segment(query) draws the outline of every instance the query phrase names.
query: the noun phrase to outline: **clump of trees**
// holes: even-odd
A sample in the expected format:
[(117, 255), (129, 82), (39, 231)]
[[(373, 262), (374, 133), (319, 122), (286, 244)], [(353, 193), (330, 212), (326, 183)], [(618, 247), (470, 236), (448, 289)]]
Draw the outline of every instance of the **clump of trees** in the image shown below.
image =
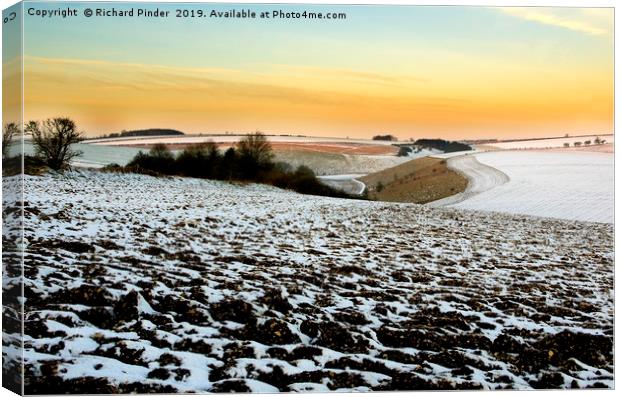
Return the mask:
[(30, 121), (24, 129), (25, 133), (31, 134), (36, 157), (40, 159), (49, 167), (54, 170), (63, 170), (69, 168), (70, 161), (83, 153), (70, 148), (74, 144), (79, 143), (82, 138), (82, 133), (78, 131), (75, 122), (69, 118), (59, 117), (43, 120), (45, 121)]
[(335, 197), (352, 198), (350, 195), (321, 183), (312, 170), (303, 165), (294, 170), (289, 164), (274, 162), (274, 155), (271, 145), (263, 133), (258, 132), (248, 135), (239, 141), (234, 147), (230, 147), (223, 153), (218, 149), (216, 144), (210, 141), (185, 148), (177, 157), (163, 144), (154, 145), (147, 153), (139, 152), (125, 168), (114, 164), (106, 168), (110, 171), (135, 172), (153, 175), (173, 175), (230, 181), (253, 182), (264, 183), (306, 194), (310, 194)]
[(440, 139), (419, 139), (414, 143), (418, 146), (431, 149), (435, 149), (440, 150), (446, 153), (452, 152), (473, 150), (471, 146), (467, 144), (455, 141), (448, 141)]
[(94, 139), (116, 138), (123, 137), (151, 136), (180, 136), (185, 135), (185, 133), (177, 130), (172, 129), (152, 128), (151, 129), (133, 130), (128, 131), (124, 130), (120, 132), (116, 133), (105, 134), (100, 136)]
[(373, 136), (372, 140), (385, 141), (398, 141), (398, 138), (390, 134), (385, 134), (387, 135), (377, 135)]

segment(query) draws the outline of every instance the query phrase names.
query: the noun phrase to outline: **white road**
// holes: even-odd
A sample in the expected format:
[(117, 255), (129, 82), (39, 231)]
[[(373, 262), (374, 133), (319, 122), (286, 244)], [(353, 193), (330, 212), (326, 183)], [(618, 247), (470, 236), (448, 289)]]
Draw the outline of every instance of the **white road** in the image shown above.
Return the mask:
[(468, 154), (447, 158), (447, 167), (465, 176), (469, 182), (467, 187), (464, 192), (435, 201), (428, 204), (434, 206), (442, 206), (453, 205), (464, 201), (472, 197), (508, 182), (509, 178), (506, 174), (499, 170), (481, 163), (477, 159), (475, 155)]

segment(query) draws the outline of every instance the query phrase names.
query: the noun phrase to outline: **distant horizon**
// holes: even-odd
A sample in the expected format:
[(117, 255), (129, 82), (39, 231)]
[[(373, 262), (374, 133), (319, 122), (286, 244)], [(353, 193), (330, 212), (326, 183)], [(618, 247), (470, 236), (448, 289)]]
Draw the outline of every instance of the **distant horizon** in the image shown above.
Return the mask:
[[(54, 5), (78, 9), (78, 16), (68, 19), (24, 15), (24, 107), (26, 120), (69, 115), (89, 137), (156, 125), (197, 134), (206, 131), (268, 131), (276, 135), (333, 136), (367, 139), (379, 134), (391, 134), (402, 140), (436, 136), (449, 140), (515, 139), (584, 134), (613, 134), (613, 8), (425, 6), (277, 5), (286, 11), (345, 12), (347, 19), (326, 21), (295, 19), (258, 20), (206, 18), (201, 20), (180, 18), (83, 17), (87, 3), (66, 2)], [(117, 3), (115, 9), (150, 8), (173, 12), (177, 8), (196, 11), (205, 8), (223, 11), (233, 9), (236, 4), (157, 4)], [(3, 66), (6, 85), (16, 84), (21, 62), (5, 55)], [(257, 11), (270, 11), (273, 5), (243, 5)], [(45, 3), (28, 3), (28, 8), (46, 8)]]
[[(372, 141), (373, 137), (330, 136), (328, 135), (313, 135), (290, 133), (278, 133), (258, 130), (245, 132), (230, 131), (220, 132), (201, 132), (191, 133), (172, 128), (152, 127), (150, 128), (141, 128), (134, 130), (122, 130), (114, 133), (119, 133), (123, 131), (144, 131), (160, 129), (174, 130), (180, 132), (185, 136), (189, 137), (196, 136), (242, 136), (258, 132), (262, 133), (267, 137), (299, 137), (352, 140), (367, 140)], [(495, 139), (503, 141), (520, 140), (534, 140), (553, 139), (572, 138), (602, 136), (614, 136), (614, 133), (579, 133), (575, 134), (534, 137), (524, 137), (486, 138), (460, 138), (450, 139), (440, 136), (423, 135), (418, 137), (401, 138), (395, 137), (399, 140), (393, 142), (407, 142), (411, 139), (440, 139), (456, 141), (464, 141), (491, 140)], [(108, 139), (130, 139), (143, 136), (107, 137), (108, 133), (95, 136), (85, 136), (85, 140)], [(385, 133), (380, 133), (374, 135), (388, 135)], [(167, 136), (165, 135), (154, 135), (153, 137)]]

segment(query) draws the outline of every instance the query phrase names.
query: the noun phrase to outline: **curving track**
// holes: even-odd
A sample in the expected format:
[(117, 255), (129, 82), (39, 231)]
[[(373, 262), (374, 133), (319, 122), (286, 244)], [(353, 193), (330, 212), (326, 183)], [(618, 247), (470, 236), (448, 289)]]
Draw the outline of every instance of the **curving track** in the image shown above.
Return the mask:
[(466, 154), (453, 157), (447, 158), (447, 164), (449, 168), (465, 176), (469, 182), (468, 186), (464, 192), (435, 201), (428, 204), (434, 206), (444, 206), (453, 205), (464, 201), (476, 195), (489, 190), (497, 186), (503, 185), (511, 179), (504, 173), (495, 168), (486, 165), (479, 162), (475, 156)]

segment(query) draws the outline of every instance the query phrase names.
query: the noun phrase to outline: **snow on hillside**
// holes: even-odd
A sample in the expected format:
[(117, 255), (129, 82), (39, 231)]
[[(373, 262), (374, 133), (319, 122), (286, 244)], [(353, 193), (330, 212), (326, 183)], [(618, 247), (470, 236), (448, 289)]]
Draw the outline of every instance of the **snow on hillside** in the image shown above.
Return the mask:
[(404, 162), (412, 160), (412, 157), (387, 155), (357, 155), (334, 153), (315, 152), (303, 151), (292, 151), (288, 152), (276, 152), (275, 157), (276, 161), (281, 161), (289, 164), (294, 167), (304, 165), (310, 168), (318, 175), (322, 176), (352, 174), (367, 174), (380, 171), (384, 169), (396, 166)]
[[(345, 200), (300, 195), (260, 185), (235, 185), (201, 180), (82, 172), (26, 178), (25, 218), (25, 354), (26, 394), (149, 392), (382, 390), (613, 387), (613, 229), (610, 225), (425, 207), (417, 205)], [(3, 216), (11, 218), (19, 213), (5, 204)]]
[[(482, 167), (489, 166), (507, 175), (508, 181), (498, 181), (497, 186), (475, 195), (469, 195), (466, 200), (454, 204), (454, 208), (459, 208), (505, 212), (575, 220), (614, 223), (614, 181), (613, 176), (614, 158), (613, 154), (569, 151), (563, 152), (529, 151), (502, 151), (475, 154)], [(488, 171), (480, 173), (488, 176)]]

